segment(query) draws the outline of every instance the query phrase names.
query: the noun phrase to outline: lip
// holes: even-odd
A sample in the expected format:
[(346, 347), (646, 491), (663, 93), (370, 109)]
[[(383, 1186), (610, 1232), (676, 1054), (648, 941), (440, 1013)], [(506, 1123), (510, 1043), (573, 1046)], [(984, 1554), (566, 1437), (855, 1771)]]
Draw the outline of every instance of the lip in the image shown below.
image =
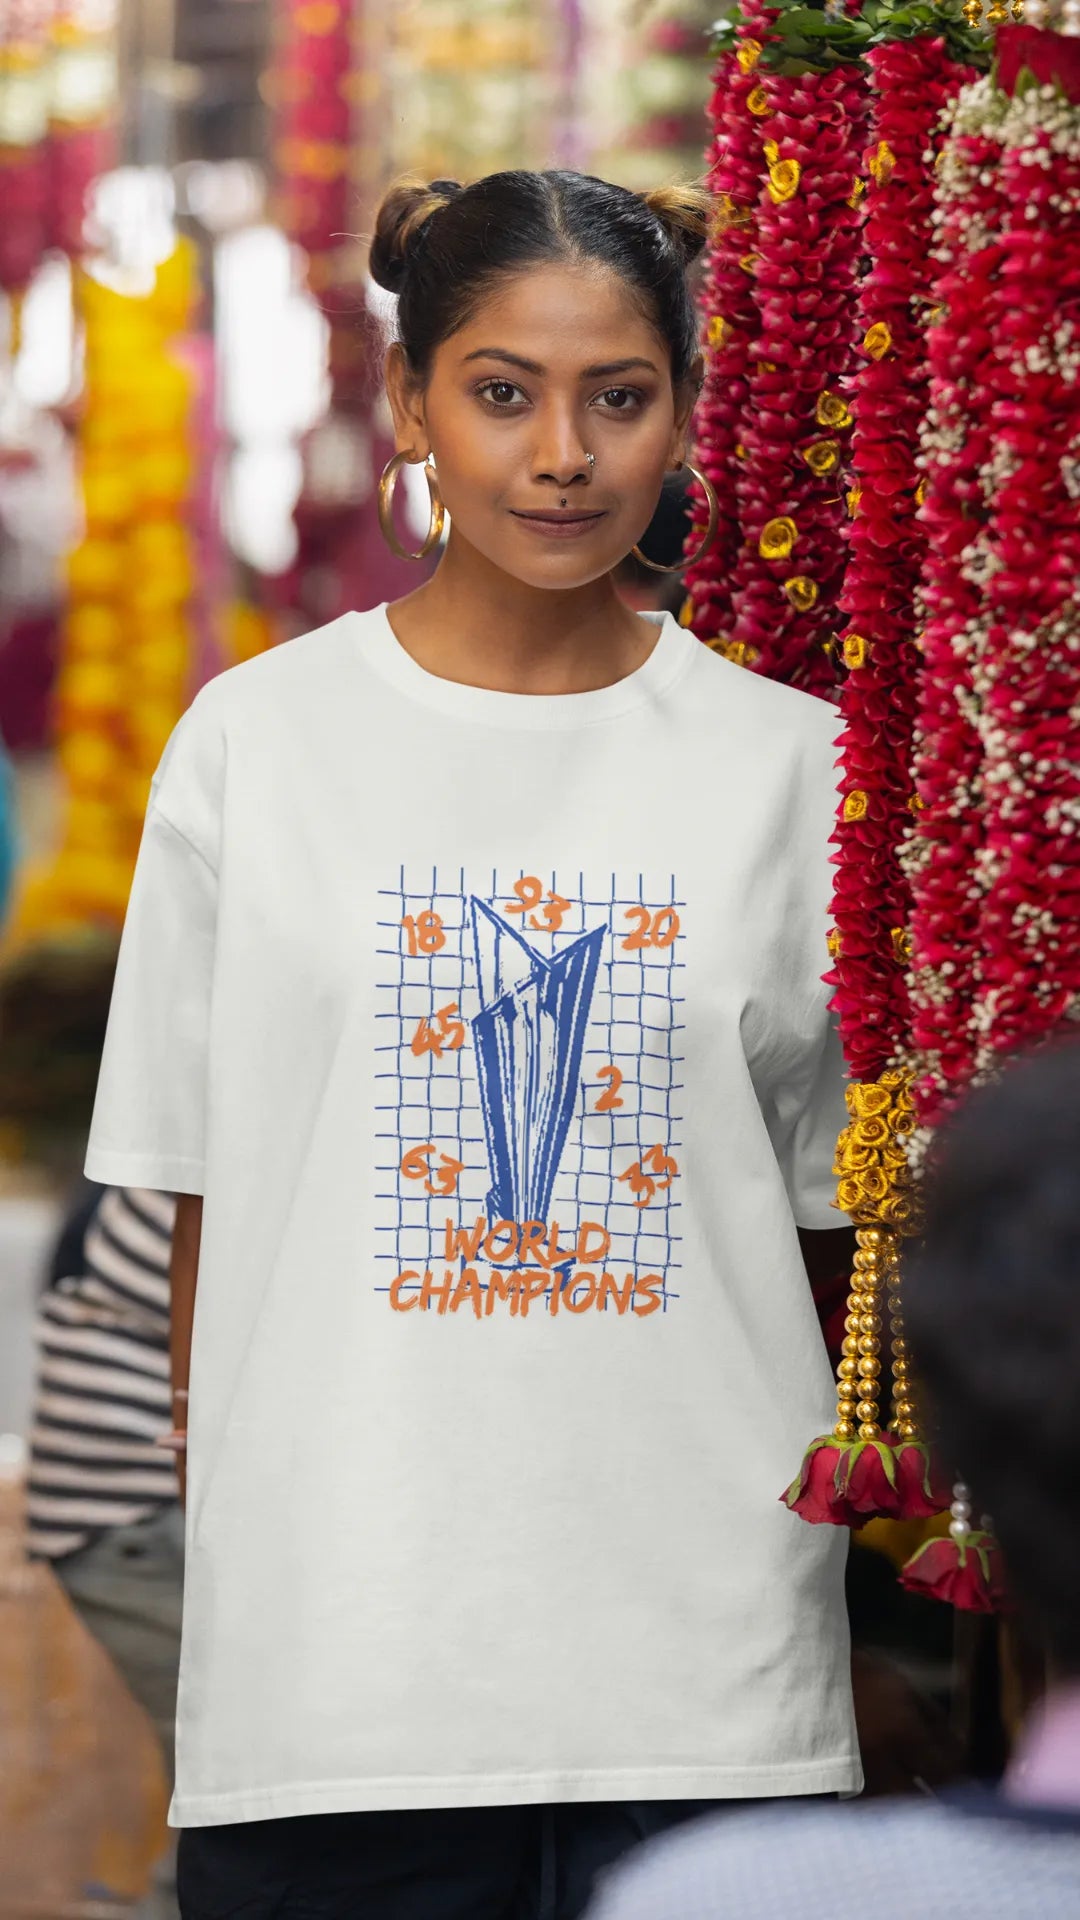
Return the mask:
[(573, 511), (511, 510), (512, 517), (545, 537), (559, 539), (570, 539), (583, 536), (606, 516), (605, 510)]

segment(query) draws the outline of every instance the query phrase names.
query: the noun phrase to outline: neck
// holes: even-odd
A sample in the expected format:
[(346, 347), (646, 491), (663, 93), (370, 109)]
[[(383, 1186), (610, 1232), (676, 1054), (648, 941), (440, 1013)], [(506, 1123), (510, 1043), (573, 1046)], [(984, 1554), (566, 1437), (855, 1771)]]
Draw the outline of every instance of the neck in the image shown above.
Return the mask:
[(453, 534), (435, 575), (414, 593), (390, 606), (389, 617), (397, 638), (418, 664), (442, 678), (494, 691), (538, 695), (586, 692), (613, 684), (641, 665), (657, 641), (657, 625), (641, 619), (621, 602), (609, 574), (570, 590), (537, 588), (510, 576)]
[(1064, 1808), (1080, 1812), (1080, 1677), (1055, 1684), (1027, 1723), (1005, 1780), (1005, 1793), (1010, 1801), (1033, 1806)]

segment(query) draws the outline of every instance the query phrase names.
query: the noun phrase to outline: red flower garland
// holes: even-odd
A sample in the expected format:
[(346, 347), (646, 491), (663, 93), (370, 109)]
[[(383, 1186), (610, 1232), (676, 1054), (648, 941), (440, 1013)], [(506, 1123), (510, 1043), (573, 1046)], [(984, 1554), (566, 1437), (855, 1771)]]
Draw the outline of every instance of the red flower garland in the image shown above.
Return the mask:
[(771, 115), (764, 120), (768, 177), (760, 196), (754, 297), (760, 313), (760, 328), (742, 428), (746, 454), (736, 492), (744, 544), (735, 570), (731, 638), (758, 672), (823, 694), (836, 682), (828, 649), (845, 560), (843, 492), (839, 475), (842, 453), (838, 435), (850, 421), (839, 390), (854, 364), (854, 297), (860, 250), (859, 169), (866, 115), (866, 78), (850, 66), (823, 73), (767, 74), (761, 83)]
[[(784, 1498), (802, 1517), (859, 1524), (871, 1516), (918, 1518), (938, 1511), (948, 1498), (919, 1436), (900, 1307), (898, 1234), (911, 1229), (916, 1212), (904, 1142), (914, 1123), (906, 1073), (894, 1067), (906, 1043), (909, 888), (899, 855), (911, 818), (911, 753), (917, 689), (916, 600), (925, 540), (919, 521), (918, 433), (927, 406), (928, 370), (924, 327), (930, 287), (934, 149), (942, 107), (967, 77), (939, 38), (883, 43), (870, 52), (872, 141), (866, 156), (869, 184), (865, 240), (871, 263), (860, 288), (857, 312), (863, 365), (850, 383), (855, 415), (850, 564), (839, 602), (850, 623), (843, 637), (843, 793), (836, 832), (832, 985), (852, 1085), (847, 1089), (851, 1121), (837, 1144), (838, 1203), (861, 1228), (838, 1385), (838, 1415), (834, 1434), (813, 1444), (799, 1480)], [(891, 1291), (893, 1402), (890, 1432), (882, 1433), (880, 1337), (883, 1279)]]
[(981, 931), (982, 975), (973, 1010), (977, 1072), (991, 1072), (1003, 1056), (1046, 1035), (1080, 1011), (1080, 731), (1080, 388), (1073, 316), (1080, 308), (1080, 113), (1065, 104), (1016, 100), (1006, 123), (1001, 178), (1005, 215), (993, 422), (995, 456), (990, 539), (995, 560), (986, 584), (988, 652), (976, 685), (982, 712), (984, 827)]
[(951, 60), (941, 38), (887, 42), (871, 50), (872, 104), (865, 246), (871, 262), (858, 294), (858, 329), (865, 361), (852, 382), (854, 414), (851, 558), (839, 603), (849, 623), (841, 643), (848, 674), (842, 694), (844, 803), (834, 840), (837, 870), (833, 903), (835, 962), (830, 978), (849, 1071), (854, 1081), (874, 1082), (896, 1056), (908, 1029), (905, 971), (910, 895), (899, 854), (911, 816), (911, 756), (919, 657), (914, 645), (916, 596), (926, 541), (918, 520), (916, 452), (928, 395), (925, 325), (932, 232), (933, 175), (929, 161), (942, 108), (968, 75)]
[(918, 830), (904, 860), (912, 883), (911, 1043), (918, 1069), (914, 1088), (919, 1118), (931, 1126), (968, 1084), (976, 1062), (971, 1016), (978, 976), (981, 893), (976, 858), (981, 838), (982, 755), (971, 656), (985, 644), (978, 550), (988, 519), (981, 477), (992, 464), (992, 366), (1002, 263), (999, 147), (977, 124), (979, 111), (991, 100), (990, 83), (981, 79), (959, 96), (940, 183), (937, 298), (940, 312), (929, 333), (931, 388), (923, 452), (928, 490), (922, 516), (929, 535), (923, 590), (929, 619), (923, 635), (924, 662), (915, 745), (915, 775), (919, 799)]
[[(757, 258), (757, 204), (765, 169), (759, 108), (765, 96), (755, 66), (771, 15), (750, 9), (739, 24), (737, 49), (721, 55), (708, 114), (714, 133), (708, 180), (720, 209), (707, 260), (702, 299), (706, 380), (697, 411), (697, 462), (715, 487), (721, 513), (714, 542), (685, 576), (690, 602), (686, 616), (701, 639), (712, 640), (730, 630), (732, 579), (740, 543), (736, 495), (741, 423), (747, 401), (749, 369), (760, 320), (753, 296), (753, 276)], [(708, 522), (705, 505), (694, 487), (688, 551), (697, 550)]]

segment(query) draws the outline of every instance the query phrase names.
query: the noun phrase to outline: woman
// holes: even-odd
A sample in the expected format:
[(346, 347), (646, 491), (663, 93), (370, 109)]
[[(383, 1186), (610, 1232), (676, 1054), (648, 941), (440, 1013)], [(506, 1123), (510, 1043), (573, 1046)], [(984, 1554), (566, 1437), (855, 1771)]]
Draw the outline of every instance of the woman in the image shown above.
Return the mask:
[(178, 727), (155, 780), (119, 967), (87, 1170), (95, 1180), (171, 1188), (181, 1196), (173, 1260), (175, 1385), (186, 1408), (191, 1317), (188, 1545), (175, 1800), (185, 1920), (228, 1913), (508, 1918), (580, 1913), (594, 1873), (636, 1839), (711, 1801), (848, 1791), (859, 1781), (850, 1703), (841, 1535), (801, 1526), (776, 1501), (794, 1458), (829, 1411), (830, 1381), (797, 1236), (832, 1224), (831, 1152), (844, 1110), (823, 985), (835, 715), (714, 656), (668, 615), (638, 617), (618, 601), (610, 574), (647, 529), (666, 472), (681, 466), (701, 370), (685, 270), (704, 242), (708, 202), (695, 190), (639, 195), (571, 173), (504, 173), (470, 185), (400, 186), (379, 211), (371, 273), (401, 298), (386, 374), (400, 462), (430, 460), (434, 539), (444, 500), (452, 530), (434, 578), (397, 604), (345, 617), (208, 685)]

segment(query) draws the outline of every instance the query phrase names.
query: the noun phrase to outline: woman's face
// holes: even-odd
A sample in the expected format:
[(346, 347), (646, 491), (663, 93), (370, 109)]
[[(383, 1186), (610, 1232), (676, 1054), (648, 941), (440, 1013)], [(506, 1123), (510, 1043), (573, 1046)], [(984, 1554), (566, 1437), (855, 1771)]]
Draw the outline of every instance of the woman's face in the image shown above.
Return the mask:
[(531, 586), (566, 589), (584, 584), (611, 570), (640, 538), (653, 515), (665, 471), (680, 464), (692, 395), (674, 393), (667, 350), (619, 277), (598, 265), (560, 263), (526, 270), (498, 287), (464, 326), (439, 346), (425, 391), (411, 392), (400, 348), (391, 348), (386, 372), (400, 450), (433, 456), (455, 543), (464, 542), (508, 574)]

